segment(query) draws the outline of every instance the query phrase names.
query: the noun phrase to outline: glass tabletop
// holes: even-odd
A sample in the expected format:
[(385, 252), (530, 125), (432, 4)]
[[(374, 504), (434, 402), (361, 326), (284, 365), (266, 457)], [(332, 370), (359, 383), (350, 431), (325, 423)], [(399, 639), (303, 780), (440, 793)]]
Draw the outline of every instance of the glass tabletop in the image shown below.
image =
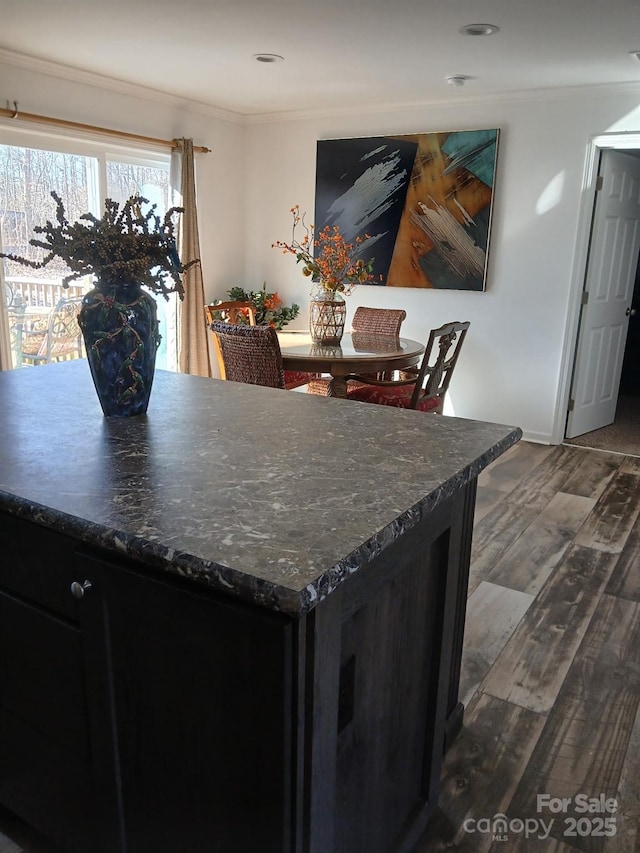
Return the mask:
[(288, 331), (277, 333), (283, 357), (338, 359), (365, 361), (369, 358), (375, 360), (381, 358), (401, 358), (419, 355), (425, 349), (422, 343), (405, 338), (385, 335), (377, 335), (366, 333), (353, 333), (344, 335), (339, 345), (323, 345), (312, 342), (309, 332)]

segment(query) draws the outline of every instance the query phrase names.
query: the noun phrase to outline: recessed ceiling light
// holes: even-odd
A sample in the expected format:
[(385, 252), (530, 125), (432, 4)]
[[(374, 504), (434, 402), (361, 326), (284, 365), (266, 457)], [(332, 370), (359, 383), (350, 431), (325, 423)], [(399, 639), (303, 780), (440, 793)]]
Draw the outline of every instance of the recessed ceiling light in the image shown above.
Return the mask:
[(629, 51), (630, 55), (640, 61), (640, 50), (633, 50)]
[(254, 55), (254, 59), (259, 62), (266, 63), (274, 63), (284, 61), (284, 57), (274, 54), (263, 53)]
[(472, 36), (487, 36), (495, 33), (499, 31), (499, 27), (491, 24), (477, 23), (479, 24), (472, 24), (463, 26), (459, 31), (462, 34)]
[(469, 78), (463, 75), (454, 75), (446, 78), (446, 82), (453, 87), (457, 88), (462, 87)]

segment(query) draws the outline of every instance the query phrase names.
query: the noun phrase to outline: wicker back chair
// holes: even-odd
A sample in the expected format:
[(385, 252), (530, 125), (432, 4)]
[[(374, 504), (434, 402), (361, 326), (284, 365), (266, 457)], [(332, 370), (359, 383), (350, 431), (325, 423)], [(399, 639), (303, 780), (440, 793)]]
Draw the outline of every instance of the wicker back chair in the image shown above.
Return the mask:
[[(356, 334), (385, 335), (398, 338), (402, 323), (406, 317), (406, 311), (402, 309), (389, 309), (373, 308), (360, 306), (356, 310), (353, 317), (351, 327), (352, 332)], [(311, 378), (307, 385), (307, 393), (323, 396), (328, 396), (330, 379), (321, 377), (319, 378)], [(384, 379), (382, 375), (371, 375), (376, 379)]]
[[(255, 305), (250, 301), (232, 300), (220, 302), (216, 304), (211, 303), (204, 306), (206, 320), (209, 328), (211, 329), (213, 323), (222, 322), (229, 324), (237, 324), (241, 316), (247, 319), (250, 326), (255, 326)], [(214, 333), (214, 349), (221, 379), (225, 379), (225, 369), (219, 342), (218, 338)]]
[(275, 330), (268, 326), (256, 326), (236, 325), (217, 321), (212, 323), (210, 327), (216, 338), (224, 367), (224, 376), (226, 380), (283, 389), (285, 385), (280, 346)]
[(406, 311), (402, 309), (388, 309), (372, 308), (360, 306), (355, 311), (351, 326), (352, 332), (364, 332), (368, 334), (399, 336), (400, 330), (402, 323), (406, 317)]
[[(208, 327), (211, 328), (212, 323), (222, 321), (228, 324), (242, 325), (238, 322), (241, 317), (248, 319), (249, 326), (256, 326), (256, 307), (252, 301), (234, 300), (205, 305), (205, 313)], [(291, 389), (304, 385), (311, 379), (319, 375), (293, 371), (285, 371), (285, 389)], [(214, 348), (221, 378), (225, 379), (225, 368), (217, 336), (214, 334)]]
[(357, 384), (348, 388), (348, 398), (365, 402), (418, 410), (428, 412), (442, 413), (444, 398), (449, 386), (470, 322), (451, 322), (431, 331), (420, 367), (412, 369), (403, 369), (400, 379), (393, 381), (380, 381), (357, 375), (347, 377), (367, 384)]

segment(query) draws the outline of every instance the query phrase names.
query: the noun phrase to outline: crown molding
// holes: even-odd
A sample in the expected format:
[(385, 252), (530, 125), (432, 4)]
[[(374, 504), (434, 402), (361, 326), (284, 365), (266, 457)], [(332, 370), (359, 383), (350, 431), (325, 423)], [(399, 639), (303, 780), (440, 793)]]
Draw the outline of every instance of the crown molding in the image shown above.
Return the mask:
[(159, 103), (169, 107), (186, 109), (191, 112), (237, 124), (244, 124), (246, 117), (241, 114), (151, 88), (39, 58), (16, 52), (0, 47), (0, 62), (9, 65), (70, 81), (104, 89), (125, 95)]
[[(565, 87), (544, 88), (528, 90), (518, 90), (487, 94), (461, 94), (460, 88), (448, 97), (428, 100), (364, 104), (359, 102), (357, 108), (357, 115), (372, 115), (430, 108), (456, 108), (481, 104), (490, 105), (502, 104), (506, 102), (517, 103), (570, 100), (579, 97), (609, 97), (613, 95), (640, 93), (640, 81)], [(328, 119), (354, 115), (354, 105), (330, 109), (308, 109), (244, 115), (244, 123), (249, 125), (302, 120), (307, 119)]]

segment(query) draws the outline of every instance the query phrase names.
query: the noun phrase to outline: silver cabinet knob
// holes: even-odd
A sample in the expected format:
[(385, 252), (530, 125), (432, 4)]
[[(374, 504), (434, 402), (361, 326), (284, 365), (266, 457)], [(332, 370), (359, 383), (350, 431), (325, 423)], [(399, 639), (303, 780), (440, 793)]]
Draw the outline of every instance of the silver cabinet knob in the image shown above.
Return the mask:
[(84, 582), (80, 583), (76, 581), (72, 582), (70, 589), (73, 596), (78, 599), (82, 599), (84, 597), (85, 591), (92, 587), (91, 581), (85, 580)]

